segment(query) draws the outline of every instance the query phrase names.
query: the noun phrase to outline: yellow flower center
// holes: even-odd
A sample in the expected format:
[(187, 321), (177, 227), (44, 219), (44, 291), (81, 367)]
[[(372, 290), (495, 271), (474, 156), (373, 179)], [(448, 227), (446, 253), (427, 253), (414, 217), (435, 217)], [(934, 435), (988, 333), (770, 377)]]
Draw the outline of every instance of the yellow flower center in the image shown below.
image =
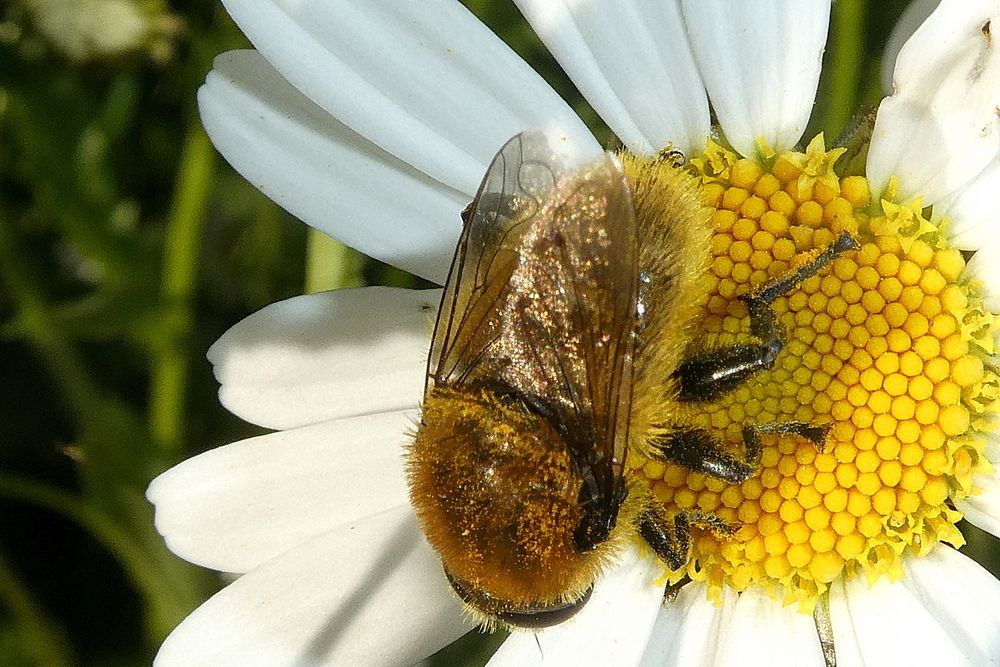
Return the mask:
[(786, 335), (786, 345), (772, 368), (721, 400), (692, 407), (686, 416), (691, 424), (722, 435), (735, 451), (742, 451), (742, 425), (792, 420), (832, 426), (824, 450), (797, 436), (765, 435), (760, 473), (736, 486), (676, 466), (630, 456), (629, 466), (642, 469), (656, 498), (670, 511), (700, 509), (741, 527), (731, 539), (695, 529), (688, 569), (671, 575), (706, 581), (716, 597), (724, 584), (739, 590), (762, 583), (776, 597), (810, 610), (830, 582), (842, 576), (901, 577), (900, 557), (906, 552), (923, 554), (941, 540), (959, 547), (964, 541), (954, 524), (962, 517), (948, 502), (974, 493), (973, 474), (987, 469), (984, 433), (991, 429), (1000, 378), (986, 361), (992, 350), (998, 322), (983, 306), (976, 287), (963, 276), (965, 260), (915, 202), (873, 201), (865, 177), (838, 177), (832, 167), (842, 150), (826, 151), (821, 134), (803, 153), (787, 152), (760, 164), (710, 143), (705, 155), (690, 161), (713, 210), (709, 299), (704, 307), (702, 343), (708, 348), (749, 340), (749, 319), (744, 304), (735, 298), (786, 272), (801, 254), (829, 245), (842, 230), (855, 233), (862, 244), (773, 304)]

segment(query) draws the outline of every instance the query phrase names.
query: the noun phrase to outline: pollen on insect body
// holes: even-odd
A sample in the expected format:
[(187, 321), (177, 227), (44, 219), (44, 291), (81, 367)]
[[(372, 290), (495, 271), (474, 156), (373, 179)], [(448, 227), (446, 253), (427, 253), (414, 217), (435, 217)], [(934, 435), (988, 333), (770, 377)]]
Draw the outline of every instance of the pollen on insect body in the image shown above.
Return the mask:
[(946, 221), (928, 219), (919, 202), (893, 202), (891, 191), (874, 198), (864, 176), (838, 176), (833, 167), (843, 149), (827, 151), (821, 134), (802, 152), (787, 152), (762, 161), (743, 159), (715, 144), (689, 164), (713, 212), (708, 298), (702, 307), (700, 343), (707, 347), (737, 344), (749, 336), (747, 308), (737, 298), (788, 270), (800, 256), (829, 245), (842, 231), (853, 233), (861, 245), (775, 302), (773, 308), (788, 337), (773, 367), (717, 401), (692, 407), (685, 418), (692, 424), (719, 434), (737, 451), (743, 424), (792, 420), (831, 427), (824, 449), (793, 435), (765, 435), (760, 472), (738, 486), (632, 453), (627, 464), (650, 480), (652, 495), (669, 512), (694, 510), (712, 513), (740, 528), (730, 537), (694, 529), (691, 558), (685, 570), (670, 575), (706, 581), (716, 596), (724, 584), (739, 590), (764, 584), (774, 596), (809, 611), (834, 579), (847, 576), (902, 577), (901, 557), (908, 552), (919, 556), (943, 541), (959, 547), (964, 541), (955, 524), (962, 517), (949, 502), (976, 492), (973, 475), (989, 467), (983, 453), (987, 433), (994, 425), (1000, 379), (989, 361), (998, 327), (995, 316), (984, 308), (976, 285), (964, 277), (965, 260), (941, 232)]

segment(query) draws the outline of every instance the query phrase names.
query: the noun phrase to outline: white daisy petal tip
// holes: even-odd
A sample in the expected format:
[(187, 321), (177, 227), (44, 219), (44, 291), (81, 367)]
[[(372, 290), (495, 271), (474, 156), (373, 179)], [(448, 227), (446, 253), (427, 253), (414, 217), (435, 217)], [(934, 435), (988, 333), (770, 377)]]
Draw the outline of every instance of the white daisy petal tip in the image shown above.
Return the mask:
[(207, 352), (220, 385), (220, 401), (233, 413), (250, 422), (270, 428), (287, 429), (355, 415), (415, 408), (422, 394), (428, 347), (441, 291), (369, 287), (306, 295), (271, 304), (232, 327)]
[(181, 463), (152, 480), (146, 495), (155, 508), (155, 525), (171, 551), (190, 562), (219, 571), (243, 573), (312, 538), (342, 525), (409, 503), (402, 456), (408, 433), (416, 423), (416, 412), (395, 412), (356, 417), (255, 437), (211, 450)]
[(368, 0), (225, 0), (227, 10), (272, 66), (305, 96), (359, 134), (430, 177), (471, 197), (492, 156), (506, 140), (525, 129), (554, 127), (581, 145), (598, 145), (582, 122), (549, 85), (458, 1), (450, 0), (423, 0), (418, 3), (373, 3)]
[(882, 192), (892, 176), (899, 176), (902, 199), (922, 196), (925, 204), (934, 204), (973, 179), (1000, 152), (1000, 46), (994, 33), (1000, 29), (1000, 5), (994, 0), (944, 0), (900, 50), (894, 70), (892, 95), (880, 104), (868, 156), (867, 173), (874, 192)]
[(386, 152), (329, 115), (281, 77), (258, 52), (243, 50), (220, 54), (198, 93), (199, 109), (203, 125), (218, 150), (250, 183), (300, 220), (373, 257), (433, 281), (444, 282), (456, 239), (460, 231), (460, 213), (469, 196), (446, 186)]
[(893, 73), (898, 55), (903, 46), (920, 26), (938, 6), (940, 0), (912, 0), (895, 24), (886, 43), (883, 55), (881, 78), (884, 90), (890, 93), (893, 83)]

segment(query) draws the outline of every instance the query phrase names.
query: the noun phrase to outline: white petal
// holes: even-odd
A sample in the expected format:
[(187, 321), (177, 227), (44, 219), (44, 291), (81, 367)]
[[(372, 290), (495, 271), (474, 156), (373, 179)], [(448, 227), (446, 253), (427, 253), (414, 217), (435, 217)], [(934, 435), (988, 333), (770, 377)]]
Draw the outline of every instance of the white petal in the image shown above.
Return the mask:
[(299, 219), (374, 257), (441, 284), (444, 280), (461, 226), (459, 214), (471, 197), (445, 186), (389, 154), (340, 123), (288, 84), (256, 51), (236, 51), (219, 55), (198, 96), (202, 121), (215, 146), (245, 178)]
[(994, 0), (943, 0), (937, 9), (914, 34), (899, 53), (894, 74), (894, 93), (880, 104), (868, 156), (867, 171), (874, 192), (881, 192), (891, 175), (899, 176), (902, 199), (922, 195), (926, 204), (933, 204), (974, 178), (1000, 150), (997, 108), (1000, 103), (1000, 58), (993, 32), (1000, 30), (1000, 5)]
[(939, 546), (925, 557), (908, 559), (906, 563), (907, 577), (902, 581), (947, 633), (966, 658), (966, 664), (975, 665), (996, 664), (1000, 659), (1000, 582), (979, 564), (955, 550), (944, 546)]
[(951, 221), (946, 230), (953, 245), (964, 250), (977, 250), (1000, 235), (1000, 204), (997, 199), (996, 194), (1000, 188), (1000, 161), (992, 160), (974, 179), (940, 201), (933, 206), (935, 215), (945, 216)]
[(724, 589), (722, 606), (716, 606), (707, 600), (705, 584), (693, 583), (685, 586), (673, 601), (665, 604), (658, 617), (640, 665), (644, 667), (687, 667), (693, 665), (712, 665), (717, 663), (718, 640), (721, 636), (721, 629), (731, 615), (736, 602), (737, 595), (728, 587)]
[(967, 264), (966, 271), (967, 276), (980, 282), (983, 290), (984, 305), (993, 313), (1000, 313), (1000, 228), (994, 234), (972, 257)]
[(533, 70), (455, 0), (422, 0), (418, 2), (375, 2), (364, 0), (224, 0), (228, 11), (267, 60), (292, 84), (322, 108), (387, 151), (443, 183), (472, 196), (491, 158), (506, 140), (523, 130), (535, 128), (566, 137), (566, 143), (590, 156), (600, 147), (568, 106)]
[(806, 127), (814, 100), (829, 23), (830, 0), (771, 0), (755, 2), (731, 2), (727, 0), (682, 0), (682, 6), (696, 60), (705, 82), (714, 109), (726, 137), (737, 151), (746, 156), (756, 155), (760, 137), (778, 151), (792, 148), (799, 140)]
[(344, 527), (305, 544), (244, 575), (198, 608), (173, 631), (161, 648), (155, 663), (158, 667), (179, 666), (187, 667), (231, 665), (244, 667), (284, 665), (409, 665), (431, 654), (471, 629), (463, 620), (461, 608), (446, 581), (436, 555), (422, 537), (410, 508), (402, 508)]
[(740, 594), (733, 610), (728, 617), (728, 623), (723, 623), (718, 638), (719, 644), (716, 665), (742, 665), (748, 667), (804, 667), (809, 666), (822, 667), (824, 662), (813, 616), (799, 612), (795, 606), (782, 606), (781, 601), (772, 599), (760, 588), (751, 588)]
[(179, 464), (153, 480), (146, 495), (156, 508), (156, 527), (174, 553), (188, 561), (221, 571), (243, 573), (282, 553), (336, 527), (408, 503), (401, 448), (415, 422), (416, 412), (397, 412), (351, 418), (252, 438), (214, 449)]
[(889, 91), (892, 87), (893, 70), (899, 53), (905, 43), (937, 7), (941, 0), (912, 0), (900, 16), (893, 28), (887, 41), (883, 54), (881, 73), (881, 79), (884, 90)]
[(973, 476), (974, 486), (979, 488), (980, 492), (964, 499), (955, 501), (956, 508), (963, 513), (966, 519), (980, 528), (987, 531), (996, 536), (1000, 536), (1000, 474), (996, 471), (1000, 470), (1000, 443), (995, 436), (988, 442), (985, 454), (995, 469), (991, 474)]
[(564, 623), (537, 633), (515, 632), (504, 642), (488, 664), (493, 666), (504, 665), (518, 666), (539, 664), (554, 665), (622, 665), (637, 664), (648, 639), (662, 601), (663, 588), (654, 585), (654, 581), (664, 571), (655, 558), (641, 556), (631, 547), (622, 555), (621, 562), (597, 582), (592, 597), (580, 612)]
[(688, 154), (702, 150), (710, 129), (709, 109), (703, 83), (695, 65), (676, 0), (607, 0), (583, 3), (570, 0), (514, 0), (522, 13), (596, 111), (632, 151), (650, 154), (672, 143)]
[(270, 428), (285, 429), (356, 415), (415, 408), (422, 394), (428, 349), (441, 291), (371, 287), (300, 296), (270, 305), (233, 326), (207, 352), (221, 386), (220, 401), (233, 413), (250, 422)]
[[(968, 662), (966, 653), (951, 637), (922, 599), (913, 593), (902, 582), (892, 583), (882, 578), (870, 588), (863, 577), (855, 577), (845, 583), (843, 597), (839, 593), (831, 595), (831, 616), (838, 656), (842, 650), (860, 655), (865, 665), (954, 665), (977, 664)], [(948, 577), (950, 572), (942, 569), (937, 576)]]
[(830, 584), (830, 613), (834, 636), (835, 650), (838, 664), (852, 666), (866, 664), (857, 636), (854, 630), (854, 622), (851, 616), (847, 596), (847, 588), (843, 579), (839, 578)]

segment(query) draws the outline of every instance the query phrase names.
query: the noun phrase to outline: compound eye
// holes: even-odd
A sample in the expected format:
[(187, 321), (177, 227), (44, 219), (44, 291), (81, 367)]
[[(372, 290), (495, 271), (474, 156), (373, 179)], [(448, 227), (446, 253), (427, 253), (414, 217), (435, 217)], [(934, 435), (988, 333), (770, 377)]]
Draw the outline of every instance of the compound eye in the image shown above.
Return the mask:
[(593, 586), (589, 587), (582, 596), (575, 600), (547, 605), (520, 605), (496, 598), (483, 591), (478, 591), (467, 582), (454, 577), (446, 570), (446, 575), (453, 589), (464, 602), (484, 615), (492, 617), (511, 626), (524, 629), (541, 629), (559, 624), (569, 619), (583, 608), (592, 595)]

